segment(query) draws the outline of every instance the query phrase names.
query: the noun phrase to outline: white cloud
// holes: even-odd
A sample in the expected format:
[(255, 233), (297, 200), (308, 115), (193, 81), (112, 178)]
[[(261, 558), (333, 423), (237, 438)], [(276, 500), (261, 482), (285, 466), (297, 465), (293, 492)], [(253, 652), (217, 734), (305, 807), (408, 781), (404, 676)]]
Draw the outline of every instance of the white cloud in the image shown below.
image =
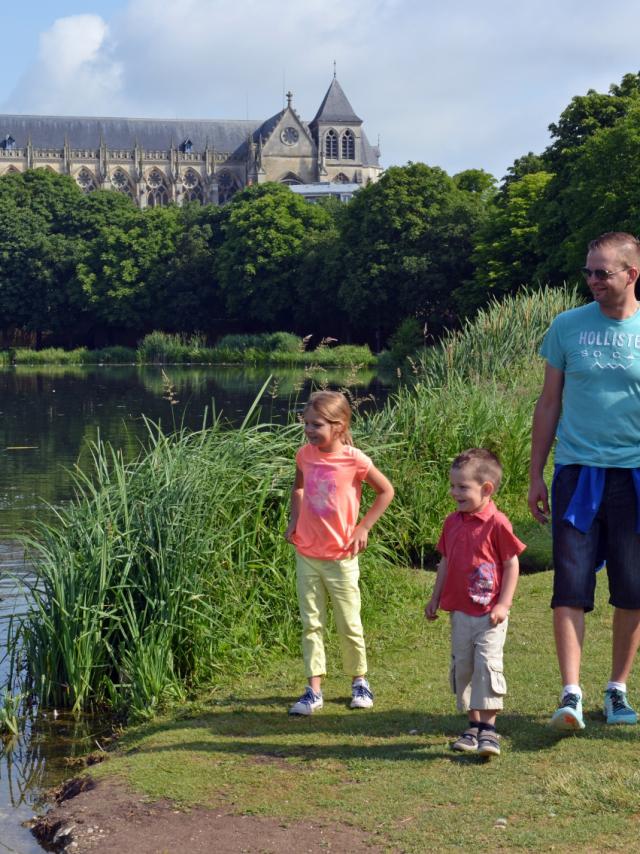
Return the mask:
[(90, 114), (107, 110), (117, 100), (122, 80), (123, 65), (111, 56), (108, 25), (99, 15), (84, 14), (57, 19), (50, 29), (41, 34), (37, 61), (23, 76), (5, 106), (8, 111), (37, 113)]
[(547, 128), (572, 97), (592, 87), (603, 91), (633, 68), (636, 46), (634, 0), (611, 0), (604, 15), (599, 0), (542, 0), (537, 4), (514, 4), (512, 0), (461, 0), (448, 6), (434, 0), (344, 0), (330, 7), (322, 0), (175, 0), (159, 9), (155, 0), (129, 0), (122, 12), (104, 19), (96, 15), (77, 15), (60, 19), (41, 35), (39, 56), (3, 106), (4, 111), (209, 118), (266, 118), (282, 107), (283, 88), (293, 89), (295, 106), (307, 121), (312, 118), (330, 81), (335, 59), (339, 79), (373, 142), (380, 133), (384, 165), (422, 159), (452, 172), (477, 165), (501, 176), (516, 156), (542, 149), (548, 142)]

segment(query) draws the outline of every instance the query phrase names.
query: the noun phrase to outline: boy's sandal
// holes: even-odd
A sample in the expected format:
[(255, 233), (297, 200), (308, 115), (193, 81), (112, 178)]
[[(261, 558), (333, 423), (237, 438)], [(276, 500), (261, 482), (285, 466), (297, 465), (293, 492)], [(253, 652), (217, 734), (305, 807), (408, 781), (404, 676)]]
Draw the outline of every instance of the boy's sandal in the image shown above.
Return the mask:
[(466, 730), (465, 730), (457, 740), (453, 742), (451, 746), (453, 750), (463, 752), (477, 752), (479, 743), (477, 727), (470, 727)]

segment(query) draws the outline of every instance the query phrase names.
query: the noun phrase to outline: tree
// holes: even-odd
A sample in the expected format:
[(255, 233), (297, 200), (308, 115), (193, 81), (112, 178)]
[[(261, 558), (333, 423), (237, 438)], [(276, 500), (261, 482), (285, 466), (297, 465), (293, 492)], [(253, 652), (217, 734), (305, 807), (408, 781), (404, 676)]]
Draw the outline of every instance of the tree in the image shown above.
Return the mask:
[(523, 285), (533, 284), (534, 274), (541, 260), (537, 242), (539, 227), (537, 216), (537, 207), (552, 176), (547, 171), (528, 174), (506, 186), (501, 204), (494, 209), (486, 222), (479, 228), (472, 260), (475, 269), (472, 281), (456, 292), (457, 303), (465, 314), (469, 314), (493, 297), (499, 297), (514, 292)]
[(233, 318), (247, 320), (262, 328), (277, 328), (283, 325), (290, 325), (293, 309), (292, 303), (301, 266), (306, 256), (331, 226), (331, 213), (323, 207), (310, 204), (292, 192), (287, 186), (276, 184), (265, 184), (251, 187), (238, 194), (227, 207), (227, 213), (221, 224), (224, 241), (216, 254), (215, 265), (228, 314)]
[(405, 316), (415, 316), (423, 324), (426, 320), (430, 332), (437, 332), (454, 321), (450, 299), (452, 291), (472, 274), (470, 259), (475, 231), (486, 215), (486, 207), (480, 194), (459, 189), (454, 181), (441, 168), (412, 163), (406, 166), (389, 168), (379, 181), (362, 189), (349, 204), (341, 238), (344, 261), (344, 273), (338, 296), (341, 309), (347, 310), (352, 327), (359, 337), (371, 336), (372, 329), (377, 332), (375, 343), (379, 347)]
[(620, 230), (637, 234), (640, 230), (640, 103), (613, 126), (596, 132), (585, 142), (575, 159), (564, 187), (557, 193), (555, 201), (566, 229), (566, 235), (554, 257), (561, 276), (566, 279), (575, 279), (583, 263), (588, 241), (603, 232)]
[(91, 243), (85, 259), (77, 268), (77, 275), (97, 323), (105, 329), (120, 329), (141, 334), (153, 327), (153, 315), (157, 305), (157, 294), (161, 293), (168, 266), (174, 256), (179, 231), (178, 208), (171, 207), (142, 210), (122, 208), (120, 219), (103, 227)]

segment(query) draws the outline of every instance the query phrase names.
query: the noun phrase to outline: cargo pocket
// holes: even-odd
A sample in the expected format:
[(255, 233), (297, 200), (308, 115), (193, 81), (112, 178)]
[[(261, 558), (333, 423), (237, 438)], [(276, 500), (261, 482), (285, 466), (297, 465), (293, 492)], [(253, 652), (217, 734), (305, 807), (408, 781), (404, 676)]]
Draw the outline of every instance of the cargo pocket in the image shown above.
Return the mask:
[(507, 689), (506, 680), (504, 674), (502, 663), (489, 661), (488, 666), (492, 692), (498, 696), (502, 696), (506, 694)]
[(456, 689), (455, 668), (455, 659), (456, 658), (452, 657), (450, 662), (449, 675), (450, 686), (453, 694), (457, 693)]

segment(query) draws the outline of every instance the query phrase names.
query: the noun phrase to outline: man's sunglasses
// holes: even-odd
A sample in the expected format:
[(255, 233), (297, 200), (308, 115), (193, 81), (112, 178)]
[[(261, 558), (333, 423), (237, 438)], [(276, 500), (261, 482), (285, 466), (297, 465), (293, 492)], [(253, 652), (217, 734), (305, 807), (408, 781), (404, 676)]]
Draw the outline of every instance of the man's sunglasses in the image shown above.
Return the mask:
[(628, 270), (628, 266), (617, 271), (611, 271), (604, 269), (596, 269), (592, 270), (585, 267), (580, 271), (586, 280), (593, 277), (598, 281), (606, 281), (613, 276), (620, 272)]

